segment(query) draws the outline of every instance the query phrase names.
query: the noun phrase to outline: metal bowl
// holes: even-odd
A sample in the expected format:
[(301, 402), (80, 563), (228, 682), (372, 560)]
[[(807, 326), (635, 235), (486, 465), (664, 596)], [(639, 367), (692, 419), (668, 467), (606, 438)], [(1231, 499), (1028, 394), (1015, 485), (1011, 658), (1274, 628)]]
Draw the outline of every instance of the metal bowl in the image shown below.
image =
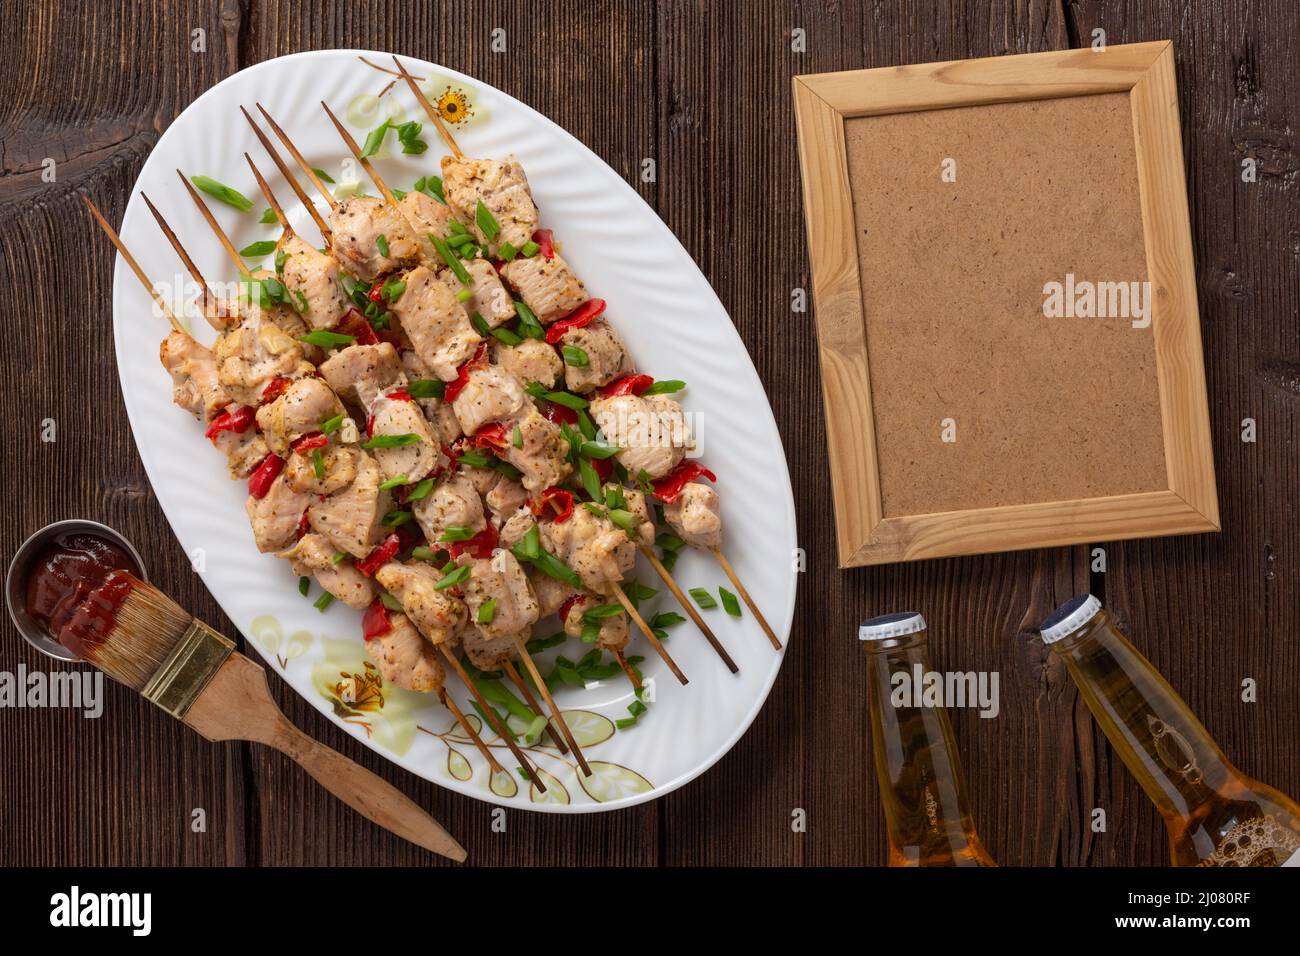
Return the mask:
[(47, 634), (42, 626), (26, 613), (26, 586), (29, 568), (34, 558), (52, 538), (60, 534), (80, 532), (95, 534), (107, 539), (122, 548), (135, 561), (140, 579), (147, 580), (147, 570), (142, 558), (131, 542), (116, 530), (101, 523), (85, 519), (68, 519), (47, 525), (32, 534), (18, 549), (9, 565), (5, 582), (5, 598), (10, 617), (18, 631), (29, 644), (47, 656), (65, 661), (79, 661), (74, 654)]

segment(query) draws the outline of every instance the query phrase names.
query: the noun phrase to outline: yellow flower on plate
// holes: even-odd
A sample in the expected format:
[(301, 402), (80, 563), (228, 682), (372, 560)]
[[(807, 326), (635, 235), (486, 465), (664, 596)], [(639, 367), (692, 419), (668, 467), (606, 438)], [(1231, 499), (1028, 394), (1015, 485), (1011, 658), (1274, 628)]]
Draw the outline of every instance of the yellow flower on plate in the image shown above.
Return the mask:
[(312, 686), (330, 703), (336, 715), (346, 722), (365, 728), (367, 735), (381, 746), (399, 756), (404, 755), (414, 742), (417, 732), (417, 712), (428, 705), (428, 696), (413, 693), (386, 683), (373, 663), (368, 660), (362, 642), (321, 637), (324, 658), (315, 663), (312, 669)]

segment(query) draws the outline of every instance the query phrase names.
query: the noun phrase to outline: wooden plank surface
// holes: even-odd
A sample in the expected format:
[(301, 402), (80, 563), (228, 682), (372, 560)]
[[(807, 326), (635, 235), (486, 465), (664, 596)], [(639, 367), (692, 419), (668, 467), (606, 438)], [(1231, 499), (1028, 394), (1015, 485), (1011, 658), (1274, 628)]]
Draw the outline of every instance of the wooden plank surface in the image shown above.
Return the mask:
[[(121, 527), (150, 557), (150, 571), (200, 616), (228, 625), (189, 567), (153, 498), (124, 418), (109, 333), (109, 255), (74, 195), (85, 190), (116, 220), (152, 143), (189, 101), (236, 69), (294, 50), (362, 45), (432, 59), (496, 84), (566, 127), (634, 185), (681, 239), (727, 305), (767, 388), (787, 447), (807, 564), (786, 664), (767, 705), (737, 747), (708, 774), (658, 803), (612, 814), (562, 818), (508, 811), (506, 833), (492, 832), (490, 807), (419, 781), (346, 738), (273, 677), (273, 692), (293, 722), (379, 773), (425, 805), (462, 840), (476, 864), (877, 864), (884, 859), (883, 828), (871, 770), (856, 622), (869, 614), (915, 606), (930, 618), (935, 667), (999, 671), (1002, 710), (995, 720), (952, 714), (980, 833), (995, 857), (1008, 864), (1155, 864), (1166, 858), (1158, 817), (1098, 734), (1065, 674), (1036, 641), (1034, 626), (1056, 602), (1092, 584), (1242, 768), (1294, 795), (1300, 792), (1300, 693), (1297, 480), (1300, 474), (1300, 354), (1296, 270), (1300, 255), (1300, 103), (1289, 85), (1300, 72), (1299, 13), (1290, 2), (895, 2), (709, 4), (700, 2), (527, 3), (157, 2), (126, 5), (35, 3), (15, 7), (0, 38), (0, 273), (7, 338), (0, 374), (11, 437), (5, 447), (0, 550), (7, 558), (32, 529), (57, 518), (83, 514)], [(1087, 45), (1098, 27), (1112, 44), (1173, 38), (1224, 534), (1107, 545), (1107, 572), (1090, 574), (1088, 546), (838, 572), (812, 313), (791, 311), (792, 290), (809, 286), (790, 95), (792, 75)], [(208, 745), (113, 685), (104, 717), (91, 721), (64, 711), (0, 710), (0, 864), (438, 864), (339, 807), (284, 758), (241, 745)], [(43, 666), (4, 619), (0, 670)], [(1260, 684), (1258, 703), (1241, 703), (1239, 685), (1248, 676)], [(510, 53), (490, 53), (490, 30), (505, 28)], [(1106, 808), (1108, 832), (1090, 833), (1088, 813)], [(1258, 182), (1241, 183), (1241, 159), (1258, 159)], [(1259, 441), (1240, 442), (1241, 420), (1258, 422)], [(190, 832), (192, 809), (207, 810), (207, 833)], [(191, 53), (192, 30), (206, 30), (207, 52)], [(643, 158), (656, 160), (655, 182), (638, 178)], [(57, 424), (57, 442), (39, 440), (46, 419)], [(56, 182), (41, 181), (43, 160), (55, 160)], [(806, 52), (792, 51), (793, 29), (806, 35)], [(792, 832), (795, 811), (805, 812), (807, 832)]]

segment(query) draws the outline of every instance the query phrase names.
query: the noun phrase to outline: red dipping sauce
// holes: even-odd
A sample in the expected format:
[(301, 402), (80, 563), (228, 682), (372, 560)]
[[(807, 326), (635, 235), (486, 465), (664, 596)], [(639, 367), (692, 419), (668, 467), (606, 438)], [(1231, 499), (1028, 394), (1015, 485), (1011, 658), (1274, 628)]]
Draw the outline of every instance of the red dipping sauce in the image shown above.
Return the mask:
[(85, 530), (59, 534), (33, 559), (28, 569), (25, 608), (28, 615), (42, 626), (50, 637), (58, 641), (79, 657), (86, 658), (88, 646), (102, 643), (112, 629), (118, 608), (130, 590), (132, 578), (123, 572), (139, 577), (142, 571), (130, 554), (111, 540)]

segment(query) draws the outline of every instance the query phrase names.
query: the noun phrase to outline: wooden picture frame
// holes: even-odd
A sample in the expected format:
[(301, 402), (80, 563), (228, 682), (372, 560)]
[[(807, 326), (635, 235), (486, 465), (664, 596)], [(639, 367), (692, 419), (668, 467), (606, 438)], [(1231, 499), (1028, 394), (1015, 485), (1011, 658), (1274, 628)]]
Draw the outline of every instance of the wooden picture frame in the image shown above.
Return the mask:
[[(793, 84), (836, 517), (840, 567), (1058, 545), (1219, 530), (1219, 521), (1171, 41), (980, 59), (795, 77)], [(1141, 233), (1149, 279), (1155, 374), (1167, 486), (1144, 492), (886, 516), (883, 504), (867, 340), (870, 316), (865, 313), (858, 245), (862, 224), (856, 222), (845, 126), (853, 118), (1117, 93), (1127, 95), (1131, 110), (1137, 193), (1140, 197)]]

